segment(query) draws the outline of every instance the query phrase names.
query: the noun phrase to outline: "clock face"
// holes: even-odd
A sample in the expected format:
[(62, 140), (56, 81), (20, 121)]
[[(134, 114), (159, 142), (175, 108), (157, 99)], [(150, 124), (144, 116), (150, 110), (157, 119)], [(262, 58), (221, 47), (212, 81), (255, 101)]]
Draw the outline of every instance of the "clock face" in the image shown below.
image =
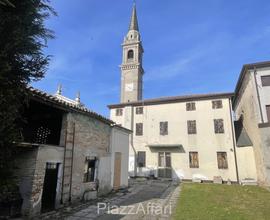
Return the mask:
[(129, 83), (131, 84), (127, 84), (125, 85), (125, 89), (128, 93), (129, 92), (133, 91), (134, 87), (133, 83)]

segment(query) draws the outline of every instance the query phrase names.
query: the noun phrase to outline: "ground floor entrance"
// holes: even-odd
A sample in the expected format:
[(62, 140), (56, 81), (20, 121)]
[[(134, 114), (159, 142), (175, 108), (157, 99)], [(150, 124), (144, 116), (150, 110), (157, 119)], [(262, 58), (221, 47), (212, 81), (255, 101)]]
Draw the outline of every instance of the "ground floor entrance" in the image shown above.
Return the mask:
[(46, 168), (44, 182), (43, 187), (42, 202), (41, 211), (43, 212), (47, 212), (55, 209), (56, 189), (57, 185), (57, 181), (59, 165), (58, 163), (46, 163)]
[(158, 177), (163, 178), (172, 178), (172, 174), (171, 161), (171, 153), (169, 152), (158, 152)]

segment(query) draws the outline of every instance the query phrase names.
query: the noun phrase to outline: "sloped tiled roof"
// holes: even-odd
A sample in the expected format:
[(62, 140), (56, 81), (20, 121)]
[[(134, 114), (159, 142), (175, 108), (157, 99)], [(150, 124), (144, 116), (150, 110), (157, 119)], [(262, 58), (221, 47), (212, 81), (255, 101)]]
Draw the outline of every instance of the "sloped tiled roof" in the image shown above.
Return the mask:
[(70, 103), (58, 98), (55, 96), (42, 91), (32, 87), (27, 87), (28, 90), (31, 98), (35, 100), (54, 105), (56, 107), (68, 112), (76, 112), (89, 115), (89, 116), (97, 119), (103, 122), (111, 125), (115, 125), (115, 122), (83, 106)]

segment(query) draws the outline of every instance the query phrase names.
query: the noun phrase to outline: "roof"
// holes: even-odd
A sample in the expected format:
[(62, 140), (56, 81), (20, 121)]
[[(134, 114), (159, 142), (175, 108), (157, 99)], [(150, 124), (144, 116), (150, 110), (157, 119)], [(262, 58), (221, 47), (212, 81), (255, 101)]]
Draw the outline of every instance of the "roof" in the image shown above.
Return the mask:
[(128, 106), (132, 106), (151, 105), (164, 104), (181, 102), (192, 101), (204, 100), (215, 99), (226, 98), (230, 98), (234, 96), (234, 93), (213, 93), (211, 94), (198, 94), (181, 96), (163, 97), (153, 99), (149, 99), (138, 101), (131, 102), (125, 103), (116, 104), (108, 105), (108, 108), (112, 109), (115, 108), (123, 107)]
[(236, 86), (235, 90), (235, 94), (233, 102), (233, 106), (234, 106), (236, 101), (238, 97), (239, 92), (241, 87), (246, 74), (248, 70), (252, 70), (254, 69), (261, 68), (270, 67), (270, 61), (265, 61), (261, 62), (247, 64), (244, 64), (240, 73)]
[(139, 31), (138, 22), (136, 10), (136, 6), (134, 3), (133, 7), (132, 14), (129, 27), (129, 31), (132, 30), (134, 30)]
[(83, 106), (78, 105), (68, 102), (67, 102), (62, 99), (57, 98), (57, 97), (44, 92), (40, 90), (36, 89), (32, 87), (29, 87), (27, 88), (30, 93), (31, 98), (37, 101), (52, 105), (55, 107), (68, 112), (76, 112), (88, 115), (89, 116), (97, 119), (101, 121), (110, 125), (115, 125), (115, 122), (95, 112), (90, 110), (87, 108)]

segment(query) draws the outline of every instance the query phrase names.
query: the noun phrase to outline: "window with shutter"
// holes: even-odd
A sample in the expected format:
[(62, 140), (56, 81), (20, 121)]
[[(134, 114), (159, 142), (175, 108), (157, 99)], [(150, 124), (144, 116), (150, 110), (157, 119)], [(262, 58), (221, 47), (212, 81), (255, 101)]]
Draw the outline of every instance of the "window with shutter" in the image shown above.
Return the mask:
[(192, 111), (196, 110), (196, 107), (195, 102), (189, 102), (191, 103), (186, 103), (186, 111)]
[(122, 116), (123, 112), (123, 109), (116, 109), (116, 116)]
[(168, 135), (168, 122), (167, 121), (165, 122), (160, 122), (160, 135)]
[(196, 120), (188, 120), (187, 122), (188, 134), (196, 134), (197, 133), (196, 126)]
[(215, 133), (224, 133), (224, 126), (223, 119), (214, 119), (214, 127)]
[(199, 168), (199, 165), (198, 152), (189, 152), (189, 158), (190, 168)]
[(136, 107), (136, 114), (143, 114), (143, 107)]
[(226, 152), (217, 152), (217, 159), (218, 165), (218, 169), (228, 169), (227, 154)]
[(136, 136), (142, 136), (143, 134), (143, 123), (136, 123), (136, 134), (135, 132)]
[(214, 100), (216, 101), (212, 101), (212, 109), (219, 109), (223, 107), (222, 100)]
[(261, 76), (262, 87), (263, 86), (270, 86), (270, 75), (266, 75), (268, 76)]

